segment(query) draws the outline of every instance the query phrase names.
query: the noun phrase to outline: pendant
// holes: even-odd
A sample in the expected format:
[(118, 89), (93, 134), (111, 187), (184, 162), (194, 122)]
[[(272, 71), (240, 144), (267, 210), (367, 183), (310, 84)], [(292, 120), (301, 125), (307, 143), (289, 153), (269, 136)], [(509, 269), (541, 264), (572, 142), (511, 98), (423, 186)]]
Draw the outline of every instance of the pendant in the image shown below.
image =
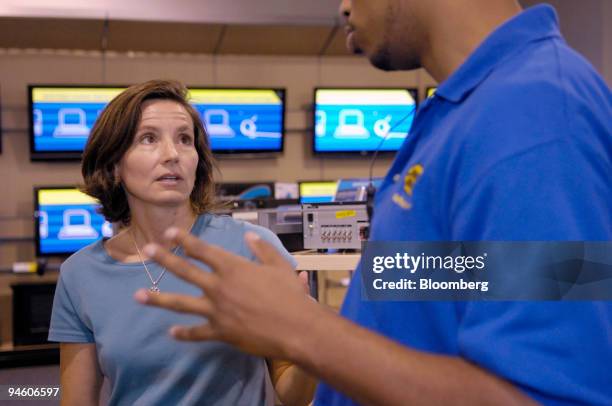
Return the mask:
[(154, 285), (149, 288), (150, 293), (151, 292), (156, 293), (160, 293), (160, 290), (157, 285)]

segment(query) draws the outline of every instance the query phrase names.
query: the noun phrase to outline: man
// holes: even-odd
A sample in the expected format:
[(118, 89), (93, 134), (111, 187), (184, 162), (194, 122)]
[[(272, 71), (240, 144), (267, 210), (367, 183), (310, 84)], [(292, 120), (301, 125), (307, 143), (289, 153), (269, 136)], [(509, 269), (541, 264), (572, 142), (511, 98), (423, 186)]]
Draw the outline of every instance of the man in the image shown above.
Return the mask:
[[(440, 84), (435, 97), (421, 105), (411, 131), (376, 196), (371, 239), (387, 241), (540, 240), (612, 241), (612, 97), (607, 86), (588, 64), (562, 41), (553, 8), (541, 6), (522, 12), (515, 0), (344, 0), (340, 10), (347, 20), (347, 44), (353, 51), (365, 54), (376, 67), (387, 70), (426, 69)], [(172, 328), (172, 335), (181, 340), (222, 340), (259, 355), (291, 360), (322, 380), (315, 402), (320, 405), (378, 404), (387, 405), (476, 404), (612, 404), (612, 384), (608, 368), (612, 363), (612, 304), (608, 302), (362, 302), (360, 270), (355, 274), (343, 306), (341, 318), (303, 297), (301, 284), (291, 275), (290, 268), (271, 247), (250, 234), (245, 238), (261, 264), (250, 263), (170, 229), (168, 237), (185, 248), (187, 254), (211, 266), (213, 272), (206, 272), (156, 246), (148, 247), (148, 254), (171, 271), (202, 288), (206, 295), (199, 298), (137, 291), (136, 298), (143, 303), (203, 315), (209, 320), (201, 326)], [(271, 284), (280, 295), (268, 295)]]

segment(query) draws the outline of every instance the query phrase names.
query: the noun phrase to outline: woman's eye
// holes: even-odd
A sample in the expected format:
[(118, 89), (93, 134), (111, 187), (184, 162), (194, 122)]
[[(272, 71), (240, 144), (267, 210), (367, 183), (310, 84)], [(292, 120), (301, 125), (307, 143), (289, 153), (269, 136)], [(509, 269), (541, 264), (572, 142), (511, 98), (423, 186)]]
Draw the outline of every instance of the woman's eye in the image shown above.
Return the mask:
[(186, 145), (192, 145), (193, 143), (193, 138), (192, 136), (187, 134), (184, 134), (180, 136), (180, 142)]
[(155, 136), (152, 134), (145, 134), (140, 137), (140, 139), (141, 143), (146, 144), (150, 144), (154, 142), (155, 140)]

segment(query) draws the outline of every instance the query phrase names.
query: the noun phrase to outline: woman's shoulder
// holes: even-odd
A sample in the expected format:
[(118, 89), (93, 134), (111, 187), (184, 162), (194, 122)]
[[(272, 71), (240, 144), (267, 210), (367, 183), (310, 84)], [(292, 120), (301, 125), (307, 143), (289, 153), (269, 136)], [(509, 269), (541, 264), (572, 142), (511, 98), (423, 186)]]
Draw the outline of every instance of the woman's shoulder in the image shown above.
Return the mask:
[(63, 276), (71, 276), (78, 271), (82, 274), (83, 270), (91, 269), (93, 264), (99, 262), (100, 250), (103, 250), (103, 240), (99, 240), (80, 249), (71, 255), (61, 263), (61, 272)]
[(224, 231), (232, 234), (235, 236), (242, 236), (247, 232), (255, 232), (263, 238), (267, 240), (276, 238), (275, 234), (270, 230), (262, 226), (242, 220), (235, 219), (229, 215), (205, 214), (208, 218), (203, 220), (207, 221), (206, 227), (203, 227), (199, 230), (201, 235), (207, 231), (217, 231), (215, 232)]
[(241, 220), (238, 220), (226, 215), (209, 215), (208, 224), (199, 235), (200, 238), (210, 243), (223, 247), (228, 250), (236, 252), (247, 257), (252, 258), (252, 254), (245, 244), (244, 235), (247, 232), (252, 232), (258, 235), (262, 239), (273, 245), (285, 258), (295, 266), (295, 263), (291, 256), (275, 233), (265, 227)]

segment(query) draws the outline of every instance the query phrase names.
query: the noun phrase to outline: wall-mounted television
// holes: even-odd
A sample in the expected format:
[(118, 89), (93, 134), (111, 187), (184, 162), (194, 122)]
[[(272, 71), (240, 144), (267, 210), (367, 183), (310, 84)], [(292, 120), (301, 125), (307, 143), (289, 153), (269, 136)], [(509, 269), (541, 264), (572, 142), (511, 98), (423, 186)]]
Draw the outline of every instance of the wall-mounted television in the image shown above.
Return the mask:
[(285, 89), (264, 88), (200, 88), (190, 87), (190, 101), (201, 115), (210, 139), (211, 147), (214, 153), (219, 154), (252, 153), (278, 153), (283, 151), (284, 139)]
[(416, 110), (418, 100), (417, 89), (407, 88), (316, 88), (314, 93), (313, 148), (315, 154), (332, 154), (355, 153), (366, 154), (378, 150), (382, 152), (397, 151), (408, 134), (412, 124)]
[[(191, 102), (200, 114), (209, 134), (212, 151), (217, 154), (258, 153), (278, 153), (283, 151), (284, 139), (285, 89), (263, 88), (199, 88), (191, 87), (189, 96)], [(80, 158), (95, 121), (106, 105), (127, 86), (29, 85), (29, 103), (31, 160), (75, 160)]]
[(112, 225), (97, 211), (100, 206), (99, 202), (75, 188), (76, 187), (36, 187), (34, 191), (35, 215), (35, 243), (37, 256), (62, 256), (71, 254), (103, 237), (111, 237), (113, 233)]
[(95, 121), (108, 103), (117, 95), (123, 91), (126, 87), (117, 86), (29, 85), (28, 89), (29, 99), (29, 116), (30, 148), (32, 160), (63, 160), (80, 159), (83, 150)]

